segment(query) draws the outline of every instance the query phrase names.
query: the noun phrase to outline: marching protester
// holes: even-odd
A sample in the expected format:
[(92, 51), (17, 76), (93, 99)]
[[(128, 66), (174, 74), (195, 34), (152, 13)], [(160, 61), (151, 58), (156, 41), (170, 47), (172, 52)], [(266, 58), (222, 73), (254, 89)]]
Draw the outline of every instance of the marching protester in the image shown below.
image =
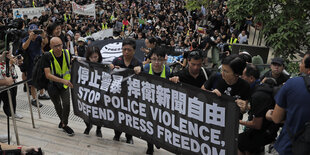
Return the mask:
[[(246, 62), (237, 55), (232, 54), (234, 55), (230, 55), (223, 59), (221, 73), (216, 73), (211, 76), (208, 81), (203, 84), (202, 89), (210, 91), (214, 93), (218, 96), (225, 94), (234, 98), (236, 103), (241, 99), (244, 101), (248, 102), (248, 100), (250, 96), (250, 86), (246, 81), (239, 77), (242, 75), (243, 71), (246, 66)], [(242, 115), (239, 116), (242, 118)]]
[[(284, 125), (279, 136), (278, 137), (274, 146), (277, 152), (281, 155), (304, 154), (309, 154), (309, 144), (306, 137), (298, 137), (298, 133), (300, 133), (299, 135), (303, 135), (300, 132), (304, 130), (304, 131), (309, 133), (309, 130), (306, 129), (306, 125), (309, 125), (310, 111), (309, 98), (310, 100), (310, 92), (309, 88), (310, 82), (309, 78), (310, 74), (310, 52), (307, 52), (301, 61), (299, 67), (300, 72), (302, 76), (295, 77), (288, 80), (285, 83), (277, 93), (275, 97), (275, 102), (276, 104), (274, 110), (269, 110), (266, 114), (267, 119), (271, 120), (276, 123), (284, 123)], [(299, 138), (304, 138), (304, 141), (298, 142)]]
[(239, 120), (240, 124), (246, 127), (245, 131), (238, 136), (238, 155), (247, 154), (251, 154), (260, 153), (264, 150), (264, 146), (274, 141), (277, 135), (277, 130), (278, 132), (279, 127), (272, 122), (266, 119), (265, 115), (268, 110), (269, 109), (274, 107), (273, 92), (273, 88), (276, 84), (275, 80), (271, 78), (266, 79), (263, 84), (260, 84), (259, 77), (259, 71), (256, 66), (252, 64), (248, 64), (244, 70), (242, 76), (242, 78), (250, 84), (251, 88), (251, 96), (249, 100), (249, 104), (246, 103), (246, 101), (239, 99), (236, 104), (240, 107), (242, 112), (248, 112), (248, 121)]
[[(136, 41), (133, 39), (130, 38), (128, 39), (123, 40), (122, 45), (122, 55), (118, 57), (115, 58), (110, 66), (109, 66), (112, 71), (115, 68), (129, 68), (134, 70), (136, 74), (139, 74), (141, 72), (142, 68), (142, 63), (135, 58), (134, 56), (136, 48)], [(118, 141), (120, 140), (120, 137), (122, 132), (115, 130), (114, 129), (115, 134), (113, 138), (113, 140)], [(133, 140), (132, 135), (130, 135), (126, 133), (126, 143), (132, 144), (134, 143)]]
[(212, 73), (208, 70), (202, 67), (203, 61), (203, 57), (201, 51), (191, 51), (188, 55), (188, 67), (178, 72), (172, 74), (169, 80), (176, 83), (179, 82), (186, 83), (193, 86), (200, 88), (201, 88), (204, 83), (208, 80), (211, 74)]
[(267, 72), (260, 78), (262, 82), (265, 77), (271, 77), (275, 79), (277, 83), (276, 86), (279, 86), (286, 82), (290, 77), (289, 75), (284, 73), (284, 59), (279, 57), (276, 57), (272, 59), (270, 67), (270, 71)]
[(148, 37), (150, 38), (146, 38), (145, 41), (146, 48), (142, 48), (142, 50), (144, 53), (145, 57), (143, 63), (143, 65), (150, 63), (150, 59), (151, 53), (150, 51), (157, 46), (157, 42), (156, 38), (152, 37)]
[[(26, 67), (27, 72), (26, 72), (28, 80), (32, 78), (32, 73), (34, 65), (35, 58), (40, 55), (42, 54), (42, 47), (44, 47), (47, 43), (47, 38), (42, 34), (44, 34), (43, 31), (39, 30), (38, 31), (38, 26), (34, 24), (31, 24), (28, 29), (28, 34), (30, 35), (23, 39), (23, 42), (22, 47), (28, 57), (28, 61), (26, 62), (29, 64), (24, 64), (28, 67)], [(37, 92), (35, 87), (33, 86), (31, 81), (30, 80), (29, 84), (31, 88), (32, 101), (31, 102), (32, 105), (37, 106), (37, 99), (36, 101), (37, 96)], [(45, 94), (44, 91), (45, 90), (40, 90), (40, 92), (39, 99), (46, 100), (50, 99), (50, 97)], [(42, 107), (43, 106), (40, 102), (38, 107)]]
[[(98, 47), (94, 47), (94, 46), (92, 47), (88, 47), (85, 55), (87, 61), (101, 63), (102, 61), (102, 56)], [(89, 135), (90, 129), (91, 131), (92, 126), (91, 122), (86, 122), (84, 119), (84, 121), (86, 125), (86, 129), (84, 130), (84, 134)], [(102, 137), (101, 126), (97, 126), (96, 132), (96, 136), (98, 137)]]
[[(170, 74), (170, 69), (169, 67), (165, 65), (165, 59), (166, 53), (164, 48), (162, 47), (155, 47), (150, 51), (151, 55), (150, 59), (151, 61), (151, 63), (145, 65), (144, 68), (144, 72), (149, 74), (159, 76), (162, 78), (168, 79)], [(152, 155), (154, 151), (154, 147), (152, 143), (147, 142), (147, 146), (148, 146), (146, 153)]]
[(50, 41), (50, 48), (51, 46), (50, 54), (47, 54), (42, 57), (44, 63), (43, 66), (46, 78), (51, 81), (48, 86), (48, 92), (55, 107), (55, 109), (60, 120), (58, 127), (68, 134), (69, 136), (73, 136), (74, 132), (68, 125), (68, 121), (70, 110), (70, 95), (68, 87), (72, 88), (73, 86), (70, 81), (71, 77), (70, 73), (71, 57), (69, 50), (63, 49), (63, 43), (59, 37), (53, 37)]

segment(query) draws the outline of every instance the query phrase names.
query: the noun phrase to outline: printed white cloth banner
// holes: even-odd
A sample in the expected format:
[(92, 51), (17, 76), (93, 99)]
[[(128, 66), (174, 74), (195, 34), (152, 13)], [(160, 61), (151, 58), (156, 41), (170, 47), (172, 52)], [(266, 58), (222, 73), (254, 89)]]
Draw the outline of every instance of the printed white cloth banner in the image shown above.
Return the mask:
[(31, 19), (36, 16), (37, 17), (39, 18), (41, 16), (42, 12), (46, 11), (44, 9), (44, 7), (37, 7), (35, 8), (31, 7), (29, 8), (17, 8), (13, 9), (13, 17), (14, 19), (18, 18), (22, 18), (24, 16), (22, 15), (27, 15), (29, 19)]
[(108, 37), (113, 36), (113, 29), (105, 29), (107, 30), (103, 30), (95, 33), (90, 36), (86, 37), (85, 38), (85, 39), (90, 38), (94, 38), (94, 40), (104, 40), (104, 38)]
[(73, 13), (84, 15), (94, 16), (94, 19), (96, 15), (95, 10), (95, 3), (87, 5), (79, 5), (74, 2), (72, 2), (72, 7)]

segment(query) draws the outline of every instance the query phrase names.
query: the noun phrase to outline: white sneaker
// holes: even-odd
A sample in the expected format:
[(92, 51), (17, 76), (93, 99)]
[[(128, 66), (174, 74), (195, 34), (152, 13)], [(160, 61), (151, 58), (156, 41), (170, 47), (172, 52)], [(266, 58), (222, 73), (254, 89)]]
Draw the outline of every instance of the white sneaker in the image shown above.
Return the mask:
[(16, 113), (15, 116), (15, 118), (20, 119), (22, 119), (24, 117), (20, 114)]
[(8, 136), (6, 135), (0, 135), (0, 142), (2, 143), (6, 143), (8, 140)]

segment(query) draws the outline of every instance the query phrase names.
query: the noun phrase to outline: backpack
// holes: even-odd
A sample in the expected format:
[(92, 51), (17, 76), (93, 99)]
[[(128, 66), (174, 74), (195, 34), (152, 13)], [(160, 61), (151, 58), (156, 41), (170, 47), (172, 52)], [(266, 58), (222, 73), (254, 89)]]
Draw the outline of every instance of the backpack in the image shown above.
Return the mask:
[[(310, 121), (309, 121), (305, 123), (304, 127), (303, 127), (293, 135), (289, 128), (287, 128), (287, 131), (290, 137), (292, 144), (292, 150), (293, 154), (300, 155), (309, 155), (310, 153)], [(304, 76), (302, 76), (305, 82), (307, 88), (310, 94), (310, 76), (302, 75)]]
[(34, 59), (34, 66), (32, 74), (32, 82), (33, 86), (39, 90), (43, 89), (47, 89), (48, 88), (49, 80), (46, 78), (44, 70), (43, 61), (44, 59), (42, 58), (46, 56), (44, 55), (48, 55), (51, 56), (50, 52), (47, 52), (37, 56)]
[[(52, 56), (50, 52), (47, 52), (35, 57), (34, 62), (34, 66), (32, 76), (32, 82), (33, 86), (39, 90), (44, 89), (48, 90), (48, 86), (50, 82), (46, 77), (45, 75), (43, 63), (44, 59), (41, 58), (46, 57), (50, 57), (52, 61), (51, 62), (53, 67), (52, 71), (55, 67), (55, 65)], [(68, 65), (70, 71), (69, 59), (66, 53), (65, 54), (65, 59)]]

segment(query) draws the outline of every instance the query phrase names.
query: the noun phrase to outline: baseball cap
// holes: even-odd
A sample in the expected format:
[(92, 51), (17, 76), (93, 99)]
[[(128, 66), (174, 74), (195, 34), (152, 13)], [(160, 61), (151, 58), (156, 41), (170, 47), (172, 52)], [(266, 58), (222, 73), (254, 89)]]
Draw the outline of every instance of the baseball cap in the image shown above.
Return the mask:
[(31, 24), (29, 27), (29, 29), (30, 31), (35, 30), (39, 29), (38, 28), (38, 26), (34, 24)]
[(146, 20), (148, 21), (146, 22), (151, 24), (153, 22), (150, 20)]
[(274, 59), (273, 57), (271, 64), (275, 63), (276, 64), (283, 65), (284, 67), (284, 60), (283, 59), (279, 57), (275, 57)]

